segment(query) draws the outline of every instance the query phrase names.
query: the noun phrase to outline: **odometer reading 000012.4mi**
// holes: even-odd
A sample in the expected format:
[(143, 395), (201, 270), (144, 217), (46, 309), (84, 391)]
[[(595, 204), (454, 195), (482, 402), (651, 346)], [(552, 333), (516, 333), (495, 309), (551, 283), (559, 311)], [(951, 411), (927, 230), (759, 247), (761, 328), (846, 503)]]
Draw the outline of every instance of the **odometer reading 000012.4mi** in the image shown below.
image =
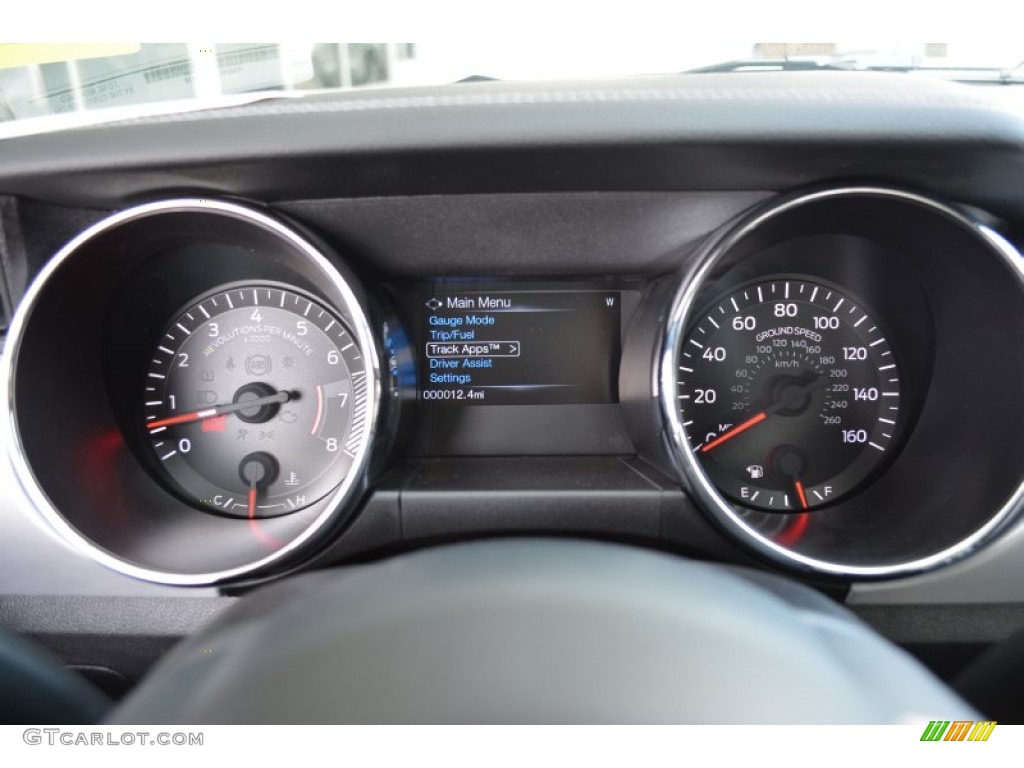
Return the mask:
[(900, 384), (896, 359), (877, 323), (859, 303), (834, 288), (808, 281), (780, 279), (753, 284), (734, 291), (697, 318), (679, 348), (676, 396), (685, 434), (703, 470), (721, 493), (744, 507), (781, 512), (809, 510), (834, 502), (856, 489), (885, 461), (899, 426)]

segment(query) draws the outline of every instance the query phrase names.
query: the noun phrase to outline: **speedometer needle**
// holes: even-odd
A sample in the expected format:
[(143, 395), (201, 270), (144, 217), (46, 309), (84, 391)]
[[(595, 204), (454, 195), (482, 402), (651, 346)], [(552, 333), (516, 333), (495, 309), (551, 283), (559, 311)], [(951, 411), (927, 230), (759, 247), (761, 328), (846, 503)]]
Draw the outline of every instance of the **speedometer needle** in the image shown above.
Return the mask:
[[(700, 449), (702, 453), (706, 453), (757, 424), (786, 407), (788, 398), (781, 398), (767, 408), (738, 425), (730, 429), (715, 439), (705, 445)], [(790, 397), (802, 396), (810, 392), (828, 385), (828, 378), (822, 375), (812, 381), (799, 387), (792, 387)]]
[(705, 453), (711, 450), (764, 420), (767, 418), (767, 413), (762, 411), (744, 422), (732, 428), (701, 448), (701, 452)]
[(287, 391), (280, 391), (273, 395), (243, 400), (239, 402), (218, 405), (211, 408), (153, 421), (147, 423), (147, 429), (151, 430), (172, 425), (193, 422), (243, 410), (260, 407), (272, 404), (285, 403), (292, 399), (293, 395)]

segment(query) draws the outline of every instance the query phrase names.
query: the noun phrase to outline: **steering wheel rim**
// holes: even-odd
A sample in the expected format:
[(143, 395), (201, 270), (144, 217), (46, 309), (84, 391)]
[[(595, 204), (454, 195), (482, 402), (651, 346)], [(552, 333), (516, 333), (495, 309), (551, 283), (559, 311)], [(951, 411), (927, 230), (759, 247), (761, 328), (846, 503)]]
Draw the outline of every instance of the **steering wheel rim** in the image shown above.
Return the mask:
[(846, 610), (798, 583), (742, 569), (731, 569), (621, 545), (552, 539), (510, 539), (457, 544), (401, 555), (379, 563), (298, 576), (253, 592), (171, 653), (109, 719), (114, 723), (908, 723), (941, 714), (943, 718), (977, 719), (972, 709), (914, 659), (880, 637)]

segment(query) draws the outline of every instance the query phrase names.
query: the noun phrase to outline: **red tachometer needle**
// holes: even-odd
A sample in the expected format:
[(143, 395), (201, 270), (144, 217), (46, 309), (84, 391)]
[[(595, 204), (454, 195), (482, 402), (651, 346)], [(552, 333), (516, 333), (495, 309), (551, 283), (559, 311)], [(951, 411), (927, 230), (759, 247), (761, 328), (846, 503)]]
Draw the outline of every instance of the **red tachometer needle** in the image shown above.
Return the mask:
[(794, 482), (798, 497), (800, 502), (803, 509), (806, 510), (809, 508), (805, 494), (805, 492), (801, 481), (797, 480)]
[(248, 518), (251, 520), (255, 520), (257, 493), (257, 489), (255, 485), (250, 487), (248, 494)]
[(196, 421), (212, 417), (218, 415), (216, 408), (206, 409), (207, 410), (193, 412), (148, 422), (146, 426), (150, 430), (171, 425)]
[(764, 420), (767, 418), (767, 414), (762, 411), (744, 422), (732, 428), (701, 448), (701, 452), (705, 453), (711, 450)]
[(263, 397), (244, 399), (239, 402), (219, 405), (206, 409), (148, 422), (146, 426), (148, 430), (152, 430), (172, 425), (197, 421), (243, 410), (247, 410), (267, 405), (285, 403), (292, 399), (292, 393), (288, 391), (282, 391)]

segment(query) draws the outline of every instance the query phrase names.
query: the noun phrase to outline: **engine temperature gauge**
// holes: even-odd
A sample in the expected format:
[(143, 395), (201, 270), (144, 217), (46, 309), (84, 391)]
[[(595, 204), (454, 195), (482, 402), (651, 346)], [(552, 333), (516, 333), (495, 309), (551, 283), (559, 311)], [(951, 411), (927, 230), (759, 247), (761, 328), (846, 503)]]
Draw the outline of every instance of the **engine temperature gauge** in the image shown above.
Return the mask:
[(341, 483), (350, 469), (366, 426), (367, 372), (363, 355), (346, 325), (334, 312), (314, 298), (289, 287), (270, 284), (249, 284), (221, 290), (196, 301), (171, 322), (157, 343), (146, 376), (143, 405), (144, 427), (154, 460), (167, 484), (193, 505), (224, 514), (251, 518), (273, 516), (299, 510), (321, 499)]

